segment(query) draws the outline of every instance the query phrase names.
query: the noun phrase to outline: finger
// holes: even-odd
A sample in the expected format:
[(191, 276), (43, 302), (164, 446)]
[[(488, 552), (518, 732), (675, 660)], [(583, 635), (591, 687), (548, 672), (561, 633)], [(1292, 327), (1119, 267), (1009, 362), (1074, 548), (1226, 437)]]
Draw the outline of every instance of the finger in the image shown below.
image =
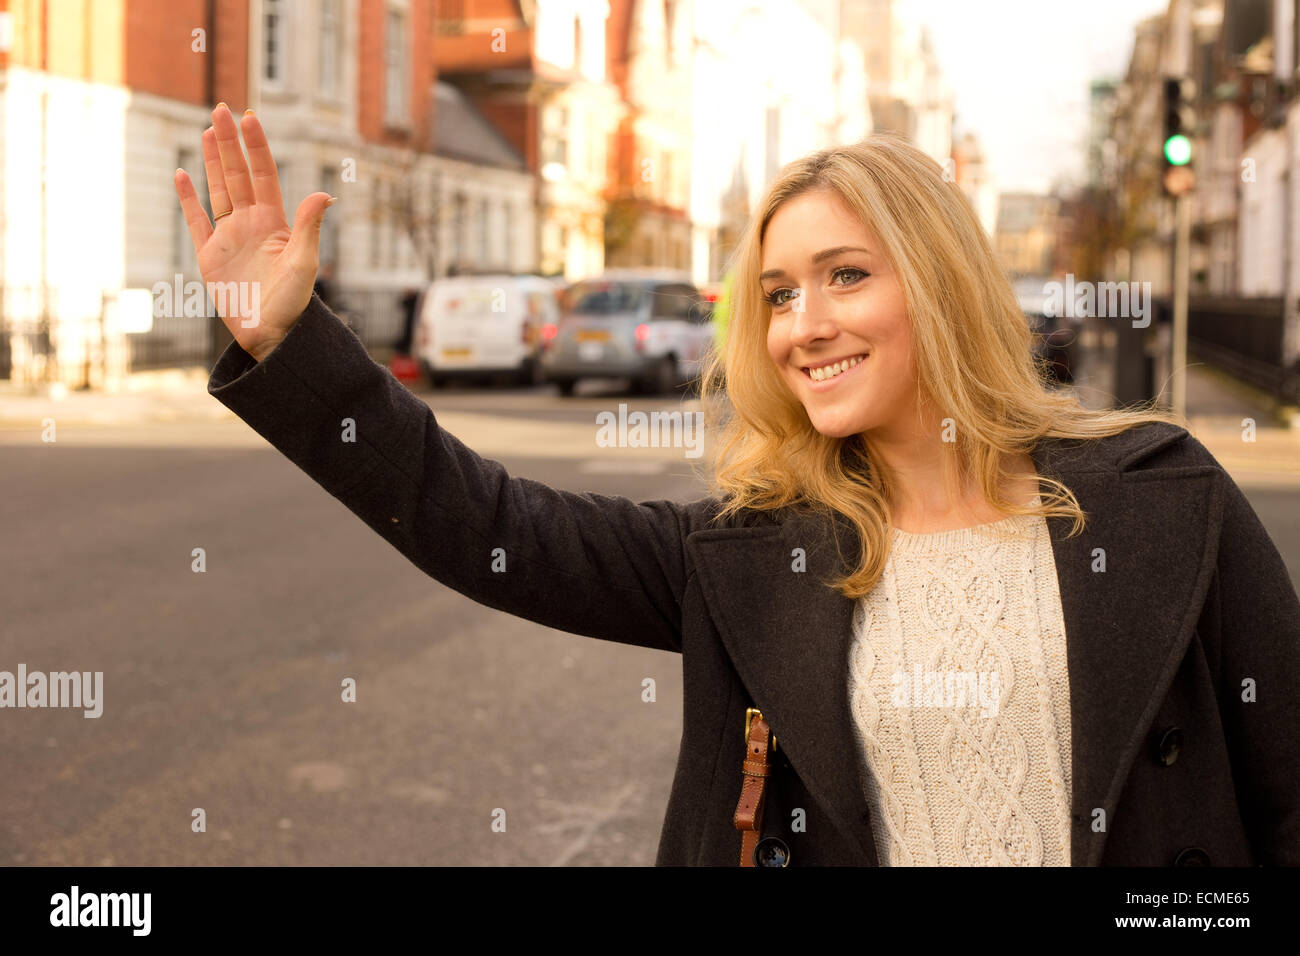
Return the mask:
[(226, 187), (233, 209), (244, 208), (254, 203), (250, 177), (234, 119), (228, 107), (222, 102), (213, 112), (213, 126)]
[(219, 217), (231, 211), (233, 207), (227, 191), (216, 140), (214, 129), (210, 126), (202, 135), (201, 142), (211, 207), (213, 216)]
[(196, 252), (200, 250), (212, 234), (213, 229), (206, 213), (201, 206), (196, 191), (188, 174), (182, 169), (177, 169), (174, 178), (174, 184), (180, 200), (183, 212)]
[(298, 207), (289, 242), (286, 249), (290, 262), (297, 271), (315, 273), (319, 263), (319, 238), (326, 207), (333, 203), (334, 199), (324, 192), (317, 192), (306, 197)]
[(255, 200), (258, 204), (265, 204), (283, 210), (283, 203), (277, 168), (264, 132), (258, 119), (252, 111), (247, 111), (242, 118), (241, 126), (250, 161), (252, 186)]

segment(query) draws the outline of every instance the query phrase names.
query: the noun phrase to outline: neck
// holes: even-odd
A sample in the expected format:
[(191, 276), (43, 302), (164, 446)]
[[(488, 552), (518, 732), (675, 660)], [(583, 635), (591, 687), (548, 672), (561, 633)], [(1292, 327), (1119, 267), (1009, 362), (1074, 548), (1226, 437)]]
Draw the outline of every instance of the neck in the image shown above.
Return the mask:
[[(940, 530), (994, 519), (999, 515), (973, 477), (959, 482), (953, 443), (944, 441), (941, 417), (929, 422), (919, 422), (912, 428), (873, 429), (864, 436), (874, 458), (883, 464), (889, 475), (888, 498), (893, 524), (904, 530), (911, 528)], [(1019, 455), (1003, 464), (1013, 473), (1004, 491), (1015, 503), (1029, 500), (1037, 490), (1033, 460), (1027, 455)]]

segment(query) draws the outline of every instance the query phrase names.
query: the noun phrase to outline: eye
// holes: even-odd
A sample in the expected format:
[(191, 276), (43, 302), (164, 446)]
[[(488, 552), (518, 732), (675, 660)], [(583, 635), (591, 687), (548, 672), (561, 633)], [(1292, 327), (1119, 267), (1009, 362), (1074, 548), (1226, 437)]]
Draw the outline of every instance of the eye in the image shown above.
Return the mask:
[(797, 297), (799, 290), (792, 290), (785, 288), (775, 290), (763, 298), (773, 307), (778, 307), (787, 303), (790, 299), (780, 299), (781, 293), (791, 293), (791, 298)]
[[(791, 299), (796, 297), (800, 294), (800, 290), (793, 290), (786, 288), (780, 288), (764, 296), (765, 301), (775, 308), (787, 304)], [(848, 281), (837, 283), (842, 287), (851, 285), (863, 278), (868, 277), (870, 273), (851, 267), (843, 267), (833, 271), (831, 275), (832, 280), (844, 274), (855, 275), (861, 278), (853, 278)], [(790, 298), (782, 298), (784, 293), (790, 293)]]
[[(762, 298), (773, 308), (784, 306), (792, 299), (800, 297), (801, 290), (795, 289), (776, 289)], [(850, 286), (856, 282), (860, 282), (872, 273), (853, 268), (850, 264), (831, 273), (831, 279), (835, 280), (847, 272), (850, 276), (849, 281), (839, 282), (840, 287)], [(790, 293), (790, 299), (783, 298), (784, 293)]]
[[(864, 278), (870, 275), (862, 270), (851, 267), (845, 267), (836, 270), (832, 274), (832, 279), (844, 273), (856, 274)], [(849, 282), (841, 283), (841, 285), (850, 285), (859, 280), (855, 279)]]

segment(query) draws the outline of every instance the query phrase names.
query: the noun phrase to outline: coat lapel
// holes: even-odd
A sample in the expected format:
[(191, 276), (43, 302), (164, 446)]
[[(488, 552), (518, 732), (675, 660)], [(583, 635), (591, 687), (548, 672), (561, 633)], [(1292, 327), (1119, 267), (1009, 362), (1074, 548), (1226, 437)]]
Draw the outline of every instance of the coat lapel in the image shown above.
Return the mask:
[[(1048, 518), (1066, 632), (1072, 720), (1072, 865), (1097, 865), (1107, 834), (1091, 830), (1096, 807), (1104, 810), (1108, 829), (1124, 782), (1191, 637), (1214, 568), (1221, 504), (1215, 492), (1215, 469), (1209, 466), (1124, 473), (1138, 461), (1186, 434), (1183, 429), (1154, 432), (1139, 428), (1090, 445), (1046, 439), (1031, 453), (1040, 474), (1060, 480), (1073, 491), (1089, 520), (1082, 534), (1069, 539), (1070, 520)], [(875, 866), (877, 855), (861, 782), (862, 760), (849, 716), (848, 681), (853, 602), (820, 583), (849, 566), (837, 554), (829, 523), (836, 521), (845, 558), (853, 556), (857, 535), (844, 519), (789, 513), (780, 524), (700, 530), (687, 539), (704, 598), (738, 674), (806, 787), (861, 845), (864, 858)], [(796, 549), (803, 549), (807, 570), (795, 572)]]
[[(853, 603), (819, 582), (832, 574), (834, 552), (825, 523), (811, 517), (793, 516), (779, 526), (703, 531), (690, 535), (704, 599), (713, 615), (720, 637), (755, 706), (763, 712), (778, 743), (806, 786), (846, 832), (854, 834), (865, 856), (875, 866), (876, 854), (858, 774), (859, 766), (848, 703), (848, 653), (850, 645)], [(796, 547), (805, 550), (806, 571), (792, 571)]]
[[(1149, 727), (1169, 689), (1194, 632), (1215, 567), (1222, 509), (1215, 466), (1132, 469), (1138, 462), (1188, 434), (1183, 428), (1132, 430), (1092, 447), (1063, 448), (1066, 443), (1050, 442), (1034, 457), (1040, 473), (1060, 479), (1073, 491), (1089, 520), (1082, 534), (1069, 539), (1070, 520), (1048, 518), (1066, 630), (1072, 723), (1072, 866), (1099, 866), (1119, 798), (1135, 759), (1147, 759)], [(1104, 810), (1105, 830), (1093, 830), (1098, 810)]]

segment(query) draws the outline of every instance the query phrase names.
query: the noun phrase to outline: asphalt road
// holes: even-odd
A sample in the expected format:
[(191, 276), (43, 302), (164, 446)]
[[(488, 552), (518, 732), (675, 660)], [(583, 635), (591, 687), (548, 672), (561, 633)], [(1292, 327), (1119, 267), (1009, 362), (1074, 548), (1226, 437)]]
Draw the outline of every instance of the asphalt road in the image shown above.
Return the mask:
[[(63, 430), (55, 445), (7, 442), (0, 449), (0, 509), (5, 545), (0, 554), (0, 669), (103, 671), (103, 716), (93, 720), (67, 709), (0, 710), (0, 864), (290, 864), (649, 865), (653, 862), (681, 732), (681, 674), (676, 656), (563, 634), (477, 605), (423, 574), (239, 421)], [(647, 498), (694, 499), (704, 488), (679, 455), (612, 455), (593, 446), (594, 413), (626, 401), (634, 407), (669, 407), (670, 399), (636, 399), (611, 391), (565, 401), (548, 390), (492, 391), (471, 388), (425, 394), (457, 437), (526, 476), (560, 487)], [(1300, 581), (1300, 490), (1247, 490), (1252, 501)], [(545, 436), (547, 455), (515, 456), (521, 423)], [(356, 679), (356, 703), (341, 700), (343, 679)], [(195, 547), (206, 549), (206, 572), (190, 570)], [(642, 701), (642, 680), (655, 679), (658, 699)], [(200, 807), (206, 831), (191, 828)], [(505, 832), (492, 828), (503, 809)]]
[[(103, 671), (103, 715), (95, 720), (65, 709), (6, 709), (0, 713), (0, 864), (397, 864), (652, 865), (681, 734), (681, 673), (677, 656), (564, 634), (473, 603), (422, 573), (259, 437), (252, 447), (135, 447), (118, 430), (67, 427), (56, 445), (4, 445), (0, 484), (5, 533), (0, 669)], [(703, 489), (683, 460), (612, 459), (588, 439), (571, 457), (498, 457), (513, 473), (563, 487), (645, 498), (697, 498)], [(438, 411), (509, 414), (513, 407), (595, 433), (594, 407), (667, 407), (670, 401), (619, 396), (563, 401), (549, 391), (501, 393), (472, 389), (427, 394)], [(478, 435), (455, 432), (472, 447), (501, 445), (493, 433), (510, 423), (477, 414)], [(194, 547), (206, 549), (206, 572), (190, 570)], [(356, 679), (356, 703), (342, 701), (341, 681)], [(645, 677), (656, 680), (656, 701), (641, 700)], [(207, 832), (192, 832), (194, 809), (205, 811)], [(497, 810), (505, 810), (505, 832), (492, 829)]]

